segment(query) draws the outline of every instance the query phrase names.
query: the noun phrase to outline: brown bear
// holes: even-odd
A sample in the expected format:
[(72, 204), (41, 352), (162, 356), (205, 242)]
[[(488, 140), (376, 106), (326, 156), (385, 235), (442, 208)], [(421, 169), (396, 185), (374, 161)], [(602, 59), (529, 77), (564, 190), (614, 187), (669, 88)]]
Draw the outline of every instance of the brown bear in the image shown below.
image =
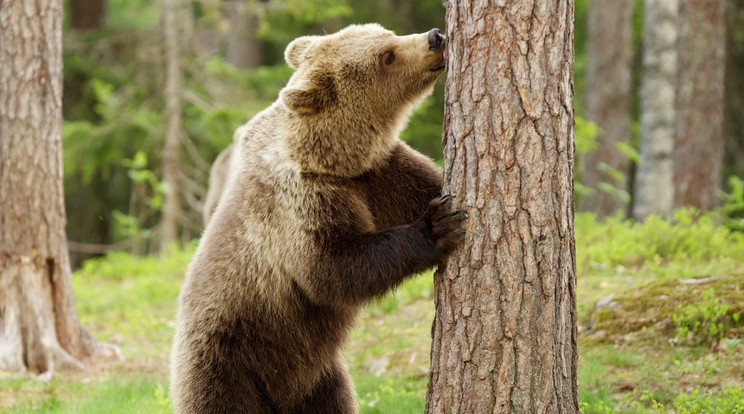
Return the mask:
[(392, 289), (405, 279), (441, 263), (462, 238), (465, 212), (450, 209), (447, 196), (440, 197), (441, 173), (434, 163), (397, 138), (412, 111), (431, 90), (444, 68), (443, 39), (438, 30), (400, 37), (376, 24), (350, 26), (332, 35), (299, 37), (288, 45), (284, 57), (295, 72), (275, 103), (248, 122), (240, 133), (237, 164), (189, 266), (181, 294), (171, 361), (171, 399), (176, 413), (357, 413), (354, 390), (340, 350), (362, 305)]

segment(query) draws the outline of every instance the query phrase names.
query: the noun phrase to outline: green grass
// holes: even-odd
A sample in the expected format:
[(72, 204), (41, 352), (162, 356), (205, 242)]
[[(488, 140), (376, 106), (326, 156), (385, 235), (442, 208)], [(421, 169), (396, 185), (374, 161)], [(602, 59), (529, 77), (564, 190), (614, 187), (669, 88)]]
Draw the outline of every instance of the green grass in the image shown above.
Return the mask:
[[(158, 257), (135, 257), (125, 253), (113, 253), (104, 258), (88, 261), (73, 276), (78, 316), (95, 338), (121, 346), (126, 361), (89, 367), (87, 371), (58, 373), (49, 383), (0, 371), (0, 413), (170, 413), (167, 392), (167, 359), (173, 332), (177, 293), (195, 245)], [(579, 397), (585, 413), (741, 413), (744, 373), (744, 340), (741, 331), (729, 326), (724, 337), (703, 345), (675, 343), (673, 333), (621, 331), (612, 341), (590, 339), (588, 334), (579, 336)], [(681, 302), (697, 303), (695, 290), (675, 297), (669, 291), (679, 278), (744, 274), (744, 236), (720, 226), (711, 214), (697, 218), (691, 211), (682, 211), (672, 220), (651, 219), (642, 224), (613, 218), (600, 223), (592, 215), (580, 214), (576, 217), (578, 284), (577, 290), (580, 324), (585, 326), (596, 300), (612, 292), (639, 305), (676, 312)], [(354, 379), (362, 413), (423, 413), (427, 386), (432, 319), (434, 315), (432, 273), (411, 278), (396, 291), (368, 305), (358, 321), (344, 352)], [(722, 303), (733, 297), (736, 282), (713, 286)], [(630, 327), (638, 317), (629, 312), (617, 312), (611, 322)], [(661, 307), (652, 297), (669, 296)], [(643, 300), (643, 289), (654, 294)]]
[[(127, 381), (109, 379), (102, 382), (85, 383), (77, 385), (73, 384), (59, 385), (48, 390), (48, 394), (42, 399), (30, 402), (15, 407), (9, 412), (15, 414), (36, 413), (40, 412), (60, 414), (99, 414), (103, 413), (112, 414), (118, 414), (151, 413), (155, 414), (171, 412), (163, 382), (150, 379), (134, 379)], [(63, 391), (71, 392), (82, 398), (70, 399)]]

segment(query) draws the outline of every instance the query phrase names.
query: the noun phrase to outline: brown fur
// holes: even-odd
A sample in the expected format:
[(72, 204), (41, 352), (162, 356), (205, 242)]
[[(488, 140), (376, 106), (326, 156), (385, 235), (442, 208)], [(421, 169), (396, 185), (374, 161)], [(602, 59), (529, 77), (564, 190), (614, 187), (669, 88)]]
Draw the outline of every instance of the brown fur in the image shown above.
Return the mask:
[(203, 223), (205, 227), (215, 210), (220, 199), (225, 189), (228, 179), (232, 176), (236, 175), (236, 170), (239, 164), (238, 159), (239, 152), (234, 148), (239, 145), (239, 140), (244, 131), (244, 127), (240, 127), (235, 132), (233, 138), (233, 143), (223, 150), (216, 158), (210, 170), (208, 189), (202, 209)]
[[(362, 304), (386, 292), (410, 276), (440, 263), (462, 237), (458, 227), (465, 213), (448, 209), (447, 198), (438, 198), (442, 177), (436, 165), (397, 139), (411, 110), (428, 94), (441, 71), (442, 51), (427, 48), (427, 34), (398, 37), (377, 25), (352, 26), (333, 35), (299, 38), (287, 47), (286, 61), (297, 70), (276, 102), (249, 122), (241, 136), (238, 163), (189, 267), (179, 302), (178, 320), (171, 361), (171, 397), (176, 413), (355, 413), (357, 409), (353, 390), (340, 350)], [(393, 50), (397, 63), (386, 64), (382, 55)]]

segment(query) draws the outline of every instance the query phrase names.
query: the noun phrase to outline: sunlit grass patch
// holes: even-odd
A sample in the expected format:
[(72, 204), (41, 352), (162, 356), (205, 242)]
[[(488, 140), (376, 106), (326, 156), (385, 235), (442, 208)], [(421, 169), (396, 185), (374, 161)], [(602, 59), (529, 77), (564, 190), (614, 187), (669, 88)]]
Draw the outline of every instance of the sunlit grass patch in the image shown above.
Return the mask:
[(396, 376), (379, 377), (367, 374), (358, 376), (355, 379), (360, 409), (363, 414), (399, 414), (424, 413), (427, 377), (403, 378)]
[[(12, 409), (11, 414), (31, 413), (80, 414), (133, 414), (137, 413), (148, 414), (172, 413), (166, 393), (167, 386), (163, 383), (147, 378), (123, 381), (113, 379), (102, 382), (95, 381), (74, 383), (54, 383), (48, 388), (48, 392), (35, 399), (30, 400)], [(74, 394), (77, 398), (72, 399), (62, 393)]]

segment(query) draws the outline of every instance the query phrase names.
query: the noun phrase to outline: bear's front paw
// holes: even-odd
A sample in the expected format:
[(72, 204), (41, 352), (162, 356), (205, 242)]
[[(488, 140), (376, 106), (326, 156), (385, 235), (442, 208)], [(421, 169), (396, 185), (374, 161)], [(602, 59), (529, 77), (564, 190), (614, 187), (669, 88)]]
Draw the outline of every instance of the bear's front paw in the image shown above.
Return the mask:
[(430, 203), (424, 216), (424, 220), (434, 239), (436, 251), (438, 259), (442, 259), (454, 249), (463, 239), (465, 231), (459, 224), (469, 216), (464, 210), (452, 210), (450, 200), (454, 197), (450, 195), (446, 195), (433, 199)]

